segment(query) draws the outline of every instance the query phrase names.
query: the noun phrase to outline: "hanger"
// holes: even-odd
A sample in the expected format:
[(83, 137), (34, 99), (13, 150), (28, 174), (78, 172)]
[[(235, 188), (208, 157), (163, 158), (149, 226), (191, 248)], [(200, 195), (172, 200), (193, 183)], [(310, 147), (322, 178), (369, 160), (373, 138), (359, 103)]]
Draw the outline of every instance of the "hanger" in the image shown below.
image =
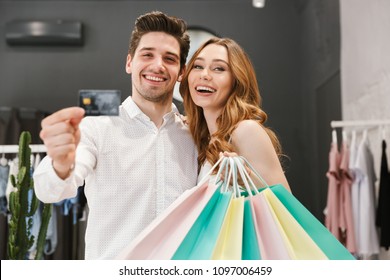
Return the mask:
[(352, 133), (351, 142), (351, 146), (353, 143), (353, 146), (356, 142), (356, 130), (353, 130)]
[(335, 129), (333, 129), (332, 132), (332, 142), (333, 144), (337, 144), (337, 133)]
[(346, 132), (343, 128), (342, 133), (342, 139), (344, 143), (347, 143), (348, 140), (347, 131)]
[(2, 157), (0, 159), (0, 165), (2, 166), (6, 166), (8, 164), (8, 160), (5, 158), (5, 154), (3, 150), (2, 155)]
[(364, 128), (362, 141), (366, 141), (368, 132), (366, 128), (365, 130)]

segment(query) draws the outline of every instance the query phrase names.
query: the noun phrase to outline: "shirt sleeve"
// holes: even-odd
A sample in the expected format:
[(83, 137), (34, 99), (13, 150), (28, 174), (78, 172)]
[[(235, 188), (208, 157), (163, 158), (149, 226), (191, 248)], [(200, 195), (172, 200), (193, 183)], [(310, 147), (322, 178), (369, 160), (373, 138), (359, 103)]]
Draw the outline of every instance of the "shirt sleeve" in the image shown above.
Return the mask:
[(33, 175), (35, 192), (39, 200), (46, 203), (53, 203), (58, 202), (64, 199), (74, 197), (77, 195), (77, 189), (80, 184), (76, 184), (76, 177), (73, 170), (69, 177), (64, 180), (58, 177), (52, 165), (52, 159), (47, 155), (41, 162), (35, 171)]
[(96, 159), (97, 151), (95, 143), (92, 141), (93, 137), (91, 137), (93, 129), (90, 125), (85, 125), (84, 123), (79, 145), (78, 145), (76, 153), (76, 161), (75, 166), (68, 178), (62, 179), (57, 175), (52, 165), (52, 161), (51, 157), (47, 156), (42, 160), (34, 172), (33, 176), (35, 192), (39, 200), (45, 203), (53, 203), (58, 202), (64, 199), (71, 198), (76, 196), (78, 187), (82, 186), (86, 177), (93, 173), (96, 165)]

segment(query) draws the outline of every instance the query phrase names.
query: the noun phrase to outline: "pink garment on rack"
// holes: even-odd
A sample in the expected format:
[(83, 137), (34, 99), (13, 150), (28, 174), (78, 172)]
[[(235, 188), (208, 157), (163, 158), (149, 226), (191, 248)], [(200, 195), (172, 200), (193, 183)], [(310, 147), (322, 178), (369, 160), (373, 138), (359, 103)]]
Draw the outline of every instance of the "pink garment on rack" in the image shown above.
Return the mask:
[(353, 217), (352, 209), (352, 205), (351, 190), (353, 182), (353, 176), (349, 169), (350, 152), (347, 142), (343, 141), (341, 149), (341, 159), (339, 168), (340, 174), (340, 214), (341, 238), (340, 240), (346, 247), (351, 253), (356, 253), (357, 251)]
[(326, 175), (328, 179), (328, 184), (327, 203), (325, 217), (325, 225), (332, 234), (339, 240), (341, 236), (340, 233), (340, 191), (339, 184), (340, 182), (339, 171), (340, 155), (338, 151), (337, 143), (331, 143), (331, 146), (329, 154), (329, 167), (328, 171)]

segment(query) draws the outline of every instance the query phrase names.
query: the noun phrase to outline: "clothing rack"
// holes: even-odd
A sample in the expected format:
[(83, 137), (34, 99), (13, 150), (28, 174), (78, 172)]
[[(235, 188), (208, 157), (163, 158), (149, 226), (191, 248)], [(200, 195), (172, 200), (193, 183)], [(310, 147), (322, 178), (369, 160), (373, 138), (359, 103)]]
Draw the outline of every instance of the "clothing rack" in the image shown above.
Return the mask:
[[(0, 145), (0, 154), (7, 153), (18, 153), (19, 149), (19, 146), (17, 145)], [(30, 147), (32, 153), (46, 153), (47, 151), (46, 146), (42, 144), (33, 144), (28, 146)]]
[(390, 119), (383, 119), (381, 120), (361, 120), (341, 121), (331, 121), (330, 125), (331, 125), (332, 128), (349, 127), (355, 127), (364, 126), (368, 127), (377, 126), (381, 126), (390, 125)]

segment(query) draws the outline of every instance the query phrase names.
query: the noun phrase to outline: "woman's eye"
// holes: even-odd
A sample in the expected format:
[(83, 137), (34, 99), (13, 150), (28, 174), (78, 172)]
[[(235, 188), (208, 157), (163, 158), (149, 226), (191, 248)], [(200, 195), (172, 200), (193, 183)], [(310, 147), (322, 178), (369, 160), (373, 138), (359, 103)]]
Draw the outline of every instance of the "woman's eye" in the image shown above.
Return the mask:
[(202, 69), (202, 66), (198, 65), (194, 65), (193, 68), (196, 69)]
[(217, 71), (224, 71), (226, 70), (222, 67), (215, 67), (214, 70)]

